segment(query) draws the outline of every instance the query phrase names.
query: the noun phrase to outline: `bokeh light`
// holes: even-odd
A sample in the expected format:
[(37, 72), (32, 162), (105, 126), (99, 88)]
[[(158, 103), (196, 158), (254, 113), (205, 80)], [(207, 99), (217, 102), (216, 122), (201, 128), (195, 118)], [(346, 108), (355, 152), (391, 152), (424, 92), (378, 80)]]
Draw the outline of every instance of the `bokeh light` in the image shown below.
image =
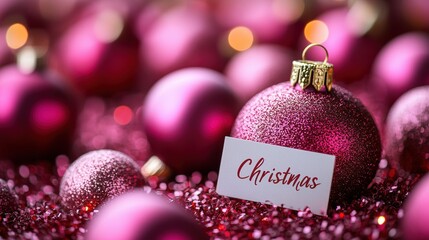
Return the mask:
[(243, 26), (239, 26), (234, 28), (229, 32), (228, 37), (228, 42), (231, 48), (232, 48), (237, 51), (244, 51), (248, 49), (253, 45), (254, 41), (254, 37), (252, 31), (248, 28)]
[(327, 25), (323, 22), (319, 20), (315, 20), (308, 22), (305, 27), (304, 32), (305, 38), (311, 43), (322, 43), (326, 41), (328, 39), (329, 35), (329, 30)]
[(121, 105), (114, 110), (113, 117), (115, 122), (120, 125), (125, 125), (129, 124), (132, 120), (133, 118), (133, 112), (128, 106), (122, 105)]
[(23, 46), (27, 43), (29, 34), (27, 29), (23, 24), (19, 23), (14, 23), (7, 29), (6, 36), (6, 43), (10, 49), (17, 49), (22, 47)]
[(384, 216), (379, 216), (377, 220), (377, 222), (379, 225), (383, 225), (385, 223), (386, 219)]
[(95, 33), (98, 39), (103, 42), (109, 43), (115, 41), (121, 34), (124, 28), (124, 21), (120, 14), (115, 11), (111, 10), (105, 10), (98, 15), (95, 24)]

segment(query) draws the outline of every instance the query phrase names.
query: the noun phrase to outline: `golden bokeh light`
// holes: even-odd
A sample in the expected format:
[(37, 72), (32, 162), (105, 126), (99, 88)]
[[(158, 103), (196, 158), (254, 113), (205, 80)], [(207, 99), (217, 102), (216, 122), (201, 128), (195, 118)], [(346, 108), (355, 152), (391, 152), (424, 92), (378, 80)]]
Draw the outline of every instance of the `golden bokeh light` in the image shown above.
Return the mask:
[(383, 216), (379, 216), (377, 220), (377, 223), (380, 225), (382, 225), (386, 222), (386, 218)]
[(14, 23), (7, 29), (6, 34), (6, 43), (10, 49), (17, 49), (22, 47), (23, 46), (27, 43), (29, 34), (27, 29), (23, 24), (19, 23)]
[(253, 45), (254, 41), (254, 37), (252, 31), (248, 28), (243, 26), (239, 26), (234, 28), (229, 32), (228, 37), (228, 42), (230, 47), (237, 51), (244, 51), (248, 49)]
[(311, 43), (322, 43), (326, 41), (328, 39), (329, 35), (329, 30), (327, 25), (323, 22), (319, 20), (314, 20), (307, 23), (304, 29), (304, 34), (306, 39)]

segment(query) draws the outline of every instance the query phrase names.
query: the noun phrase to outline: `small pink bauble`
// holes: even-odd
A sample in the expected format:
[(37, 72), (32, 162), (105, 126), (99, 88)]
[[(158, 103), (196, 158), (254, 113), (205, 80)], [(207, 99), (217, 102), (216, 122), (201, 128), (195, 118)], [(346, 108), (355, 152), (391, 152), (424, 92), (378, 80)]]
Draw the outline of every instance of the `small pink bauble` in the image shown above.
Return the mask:
[(18, 209), (18, 198), (16, 194), (10, 189), (6, 182), (2, 179), (0, 179), (0, 214), (5, 213), (9, 213), (14, 211)]
[(203, 229), (191, 215), (179, 206), (169, 202), (163, 197), (141, 191), (130, 192), (110, 201), (102, 207), (92, 220), (88, 221), (88, 232), (86, 236), (87, 240), (114, 240), (118, 239), (127, 240), (198, 240), (209, 239)]
[(232, 136), (237, 138), (322, 153), (335, 155), (336, 159), (330, 198), (330, 205), (335, 206), (351, 199), (365, 190), (375, 175), (381, 155), (381, 144), (379, 134), (375, 123), (370, 114), (361, 103), (348, 92), (342, 88), (334, 85), (331, 92), (318, 92), (310, 89), (300, 90), (285, 82), (273, 86), (263, 91), (251, 99), (243, 108), (237, 118), (232, 131)]
[(197, 170), (203, 171), (217, 168), (220, 160), (224, 137), (229, 134), (238, 110), (237, 98), (226, 82), (224, 76), (212, 70), (201, 68), (186, 68), (169, 74), (157, 82), (149, 92), (142, 108), (143, 117), (142, 122), (149, 143), (154, 154), (158, 156), (170, 167), (174, 170), (182, 173)]
[(73, 209), (80, 209), (86, 211), (91, 211), (105, 201), (132, 189), (143, 186), (144, 180), (140, 172), (139, 166), (128, 156), (118, 151), (102, 149), (89, 152), (78, 158), (66, 171), (61, 181), (60, 190), (59, 194), (62, 198), (63, 204), (67, 207)]
[(68, 152), (75, 127), (76, 117), (76, 104), (68, 92), (50, 81), (50, 77), (37, 72), (26, 74), (13, 65), (0, 68), (0, 157), (8, 158), (19, 161), (24, 161), (39, 160), (42, 158), (54, 158), (58, 154), (64, 154)]
[(144, 60), (144, 65), (147, 69), (147, 73), (153, 78), (159, 78), (171, 72), (182, 68), (191, 67), (203, 67), (221, 71), (225, 62), (218, 49), (219, 28), (214, 20), (207, 14), (203, 11), (187, 6), (179, 6), (169, 10), (155, 19), (151, 25), (145, 30), (143, 30), (141, 55)]
[(415, 32), (411, 32), (399, 36), (387, 43), (380, 52), (375, 60), (372, 77), (375, 83), (386, 90), (386, 98), (389, 102), (391, 104), (404, 93), (412, 88), (426, 84), (429, 84), (429, 71), (428, 67), (429, 61), (429, 35), (425, 33)]
[(134, 84), (139, 64), (139, 42), (130, 29), (127, 17), (121, 12), (106, 6), (106, 9), (101, 8), (89, 15), (85, 15), (74, 22), (61, 37), (52, 52), (50, 60), (50, 66), (58, 71), (79, 91), (85, 94), (92, 94), (111, 95), (128, 89)]
[(417, 184), (412, 190), (410, 194), (406, 200), (404, 206), (404, 216), (401, 222), (401, 230), (403, 231), (403, 235), (404, 239), (409, 240), (424, 240), (429, 239), (429, 230), (428, 226), (429, 218), (429, 210), (428, 206), (429, 196), (429, 175), (425, 175)]
[(429, 86), (422, 86), (411, 90), (404, 94), (395, 102), (390, 111), (387, 118), (386, 123), (385, 151), (388, 159), (394, 167), (401, 167), (405, 170), (411, 172), (417, 172), (424, 173), (429, 171)]
[(228, 82), (239, 98), (243, 105), (245, 103), (253, 96), (268, 87), (278, 83), (283, 82), (286, 76), (290, 76), (291, 71), (289, 67), (287, 67), (294, 58), (293, 53), (289, 50), (280, 46), (274, 45), (257, 45), (247, 50), (237, 54), (230, 60), (226, 68), (225, 72)]

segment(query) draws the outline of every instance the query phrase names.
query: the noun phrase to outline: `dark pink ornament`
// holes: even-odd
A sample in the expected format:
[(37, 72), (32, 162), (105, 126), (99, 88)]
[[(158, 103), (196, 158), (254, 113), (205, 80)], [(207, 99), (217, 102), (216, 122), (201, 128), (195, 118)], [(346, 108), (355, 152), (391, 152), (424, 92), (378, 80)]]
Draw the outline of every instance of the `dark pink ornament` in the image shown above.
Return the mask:
[(141, 36), (142, 42), (142, 49), (141, 53), (144, 60), (144, 65), (147, 69), (147, 74), (153, 78), (157, 79), (173, 71), (187, 67), (203, 67), (221, 71), (224, 65), (224, 60), (218, 50), (219, 28), (214, 20), (207, 14), (203, 11), (189, 6), (180, 6), (169, 10), (156, 19), (147, 29), (142, 30), (145, 34)]
[(229, 134), (238, 110), (236, 97), (226, 82), (224, 76), (212, 70), (201, 68), (187, 68), (169, 74), (157, 82), (149, 92), (143, 106), (142, 111), (143, 116), (142, 123), (152, 150), (154, 154), (159, 156), (166, 164), (174, 170), (182, 173), (197, 170), (211, 170), (217, 168), (219, 163), (224, 137)]
[(415, 173), (424, 173), (429, 171), (429, 86), (423, 86), (410, 90), (399, 98), (392, 107), (388, 115), (386, 122), (385, 152), (393, 167), (401, 167), (407, 171)]
[(289, 49), (274, 45), (257, 45), (247, 50), (237, 54), (230, 60), (225, 70), (225, 74), (229, 83), (243, 104), (256, 94), (268, 87), (284, 81), (285, 76), (290, 76), (291, 71), (289, 67), (287, 67), (293, 59), (293, 54)]
[(412, 190), (410, 194), (406, 200), (404, 206), (404, 216), (401, 220), (401, 229), (403, 233), (403, 238), (406, 240), (422, 240), (429, 239), (429, 229), (427, 225), (429, 221), (429, 209), (427, 206), (429, 195), (429, 175), (425, 175), (417, 184)]
[(376, 58), (374, 65), (372, 77), (375, 84), (386, 91), (385, 95), (390, 105), (391, 104), (404, 93), (412, 88), (423, 85), (429, 84), (429, 68), (427, 67), (429, 63), (429, 35), (424, 33), (416, 32), (412, 32), (398, 36), (385, 45)]
[(0, 179), (0, 215), (3, 213), (7, 213), (12, 212), (18, 209), (18, 198), (16, 194), (10, 189), (6, 182), (2, 179)]
[(209, 239), (203, 229), (191, 215), (179, 206), (169, 202), (163, 197), (141, 191), (135, 191), (123, 195), (109, 202), (100, 209), (99, 213), (96, 214), (93, 219), (89, 221), (87, 239), (92, 240), (100, 239), (109, 240), (123, 239), (124, 240), (150, 239), (159, 240), (196, 240)]
[(66, 207), (73, 209), (80, 209), (86, 211), (91, 211), (105, 201), (132, 189), (143, 186), (144, 180), (140, 172), (139, 166), (128, 156), (120, 152), (112, 150), (108, 150), (102, 149), (89, 152), (80, 157), (68, 168), (61, 181), (60, 190), (59, 195), (62, 197), (63, 203)]
[(22, 72), (15, 66), (8, 66), (0, 69), (0, 156), (3, 157), (21, 161), (39, 160), (42, 158), (52, 158), (59, 154), (63, 154), (68, 152), (76, 121), (76, 104), (66, 90), (61, 88), (50, 81), (50, 77), (40, 74), (36, 72), (27, 74)]
[(94, 94), (111, 95), (125, 90), (129, 88), (134, 84), (139, 64), (139, 42), (130, 29), (127, 17), (123, 12), (108, 5), (106, 7), (97, 9), (75, 21), (67, 30), (56, 45), (50, 59), (50, 65), (59, 72), (78, 90), (86, 94)]
[[(298, 85), (294, 87), (289, 83), (281, 83), (273, 86), (261, 92), (255, 96), (243, 107), (236, 120), (232, 132), (233, 137), (270, 144), (329, 154), (336, 156), (335, 166), (330, 198), (330, 206), (336, 206), (352, 199), (365, 190), (375, 175), (381, 155), (381, 146), (380, 137), (375, 123), (370, 114), (358, 99), (339, 86), (333, 85), (330, 91), (332, 80), (329, 76), (324, 79), (326, 88), (316, 88), (316, 83), (311, 76), (307, 79), (311, 85), (305, 86), (301, 80), (305, 80), (305, 75), (298, 80)], [(312, 68), (308, 61), (299, 61), (301, 65), (295, 65), (295, 60), (293, 70), (305, 71), (302, 65)], [(310, 61), (314, 64), (322, 66), (326, 63)], [(292, 79), (297, 75), (292, 74)]]

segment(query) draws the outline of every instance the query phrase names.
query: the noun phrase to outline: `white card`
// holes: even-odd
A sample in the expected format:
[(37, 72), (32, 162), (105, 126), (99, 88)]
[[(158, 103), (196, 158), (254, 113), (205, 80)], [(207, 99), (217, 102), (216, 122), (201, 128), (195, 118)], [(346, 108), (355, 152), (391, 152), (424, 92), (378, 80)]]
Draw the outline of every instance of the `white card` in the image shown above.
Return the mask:
[(327, 211), (332, 180), (335, 162), (335, 156), (331, 155), (301, 150), (228, 137), (225, 139), (216, 192), (226, 196), (281, 206), (296, 210), (302, 210), (309, 207), (314, 214), (322, 215), (326, 215)]

